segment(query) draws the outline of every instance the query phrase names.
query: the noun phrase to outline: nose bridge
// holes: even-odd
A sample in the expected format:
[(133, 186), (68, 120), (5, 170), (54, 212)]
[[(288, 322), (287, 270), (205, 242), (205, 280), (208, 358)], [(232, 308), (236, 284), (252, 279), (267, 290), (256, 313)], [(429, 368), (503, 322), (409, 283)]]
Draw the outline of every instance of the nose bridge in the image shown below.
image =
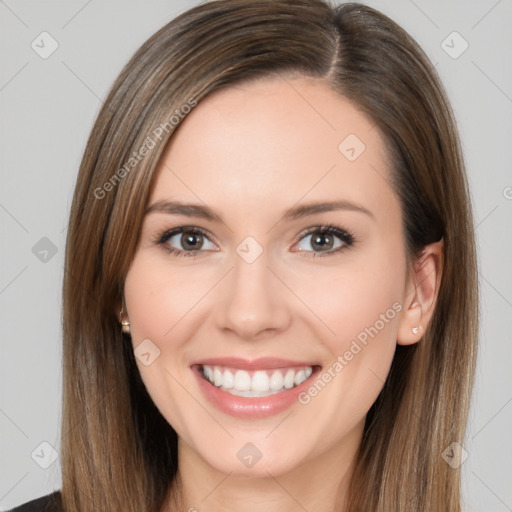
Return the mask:
[(270, 262), (266, 251), (255, 254), (250, 240), (247, 245), (240, 244), (233, 259), (233, 269), (224, 285), (224, 297), (218, 302), (217, 315), (217, 321), (219, 328), (226, 329), (236, 332), (240, 336), (248, 339), (256, 336), (261, 332), (271, 330), (282, 330), (289, 324), (290, 316), (286, 298), (282, 286), (269, 269)]

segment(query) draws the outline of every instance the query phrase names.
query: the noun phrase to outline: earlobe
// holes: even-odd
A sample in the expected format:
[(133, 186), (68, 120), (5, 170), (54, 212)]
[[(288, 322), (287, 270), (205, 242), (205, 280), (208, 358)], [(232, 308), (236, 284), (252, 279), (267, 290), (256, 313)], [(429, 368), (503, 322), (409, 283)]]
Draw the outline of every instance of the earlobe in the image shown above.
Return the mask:
[(414, 300), (403, 313), (400, 322), (397, 337), (397, 343), (400, 345), (411, 345), (420, 341), (424, 333), (424, 328), (422, 324), (422, 313), (421, 306), (417, 300)]
[(444, 243), (442, 239), (425, 247), (420, 256), (413, 264), (407, 287), (402, 317), (401, 316), (397, 338), (397, 343), (401, 345), (411, 345), (421, 340), (432, 317), (437, 299), (442, 275)]

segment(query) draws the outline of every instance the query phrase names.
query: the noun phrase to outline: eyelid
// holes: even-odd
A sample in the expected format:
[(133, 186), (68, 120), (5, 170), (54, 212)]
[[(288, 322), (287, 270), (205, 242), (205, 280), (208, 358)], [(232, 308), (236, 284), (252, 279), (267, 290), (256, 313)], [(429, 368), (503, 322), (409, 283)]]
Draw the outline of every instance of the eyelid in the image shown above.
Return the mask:
[(158, 235), (157, 234), (157, 239), (162, 240), (167, 239), (179, 233), (188, 231), (191, 232), (198, 233), (204, 236), (213, 242), (212, 237), (206, 230), (200, 227), (191, 225), (183, 225), (179, 226), (165, 230)]
[(324, 224), (320, 225), (316, 225), (305, 229), (296, 236), (301, 239), (305, 236), (309, 235), (313, 233), (333, 233), (338, 236), (346, 238), (353, 241), (354, 235), (348, 230), (337, 226), (332, 224)]

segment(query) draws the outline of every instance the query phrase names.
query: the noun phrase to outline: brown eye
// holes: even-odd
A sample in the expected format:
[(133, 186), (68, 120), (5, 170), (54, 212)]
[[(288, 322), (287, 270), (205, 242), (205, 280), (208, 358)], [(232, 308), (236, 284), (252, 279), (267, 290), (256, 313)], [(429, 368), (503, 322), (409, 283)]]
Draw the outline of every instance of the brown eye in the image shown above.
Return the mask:
[(204, 242), (204, 238), (202, 234), (191, 231), (182, 233), (180, 241), (182, 246), (185, 250), (199, 250)]
[(316, 251), (326, 250), (333, 249), (335, 241), (333, 236), (329, 234), (323, 233), (318, 233), (311, 236), (311, 244), (312, 248)]
[(169, 253), (176, 255), (187, 255), (189, 256), (198, 254), (202, 252), (218, 250), (216, 245), (210, 241), (209, 237), (198, 228), (184, 227), (170, 229), (157, 238), (156, 243), (164, 247)]
[(299, 251), (318, 253), (327, 253), (325, 254), (335, 253), (351, 246), (354, 242), (354, 237), (349, 232), (333, 226), (325, 226), (323, 227), (315, 228), (304, 235), (296, 245)]

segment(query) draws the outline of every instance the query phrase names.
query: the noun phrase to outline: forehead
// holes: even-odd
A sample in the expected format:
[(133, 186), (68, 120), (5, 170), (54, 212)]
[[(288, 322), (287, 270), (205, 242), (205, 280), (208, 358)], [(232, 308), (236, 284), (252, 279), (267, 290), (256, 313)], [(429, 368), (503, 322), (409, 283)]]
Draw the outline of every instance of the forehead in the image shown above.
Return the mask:
[(380, 133), (373, 123), (345, 98), (318, 79), (294, 78), (265, 78), (223, 89), (204, 99), (187, 116), (171, 140), (161, 160), (151, 200), (177, 199), (195, 202), (199, 199), (213, 208), (228, 211), (232, 206), (234, 215), (252, 214), (263, 205), (269, 217), (303, 200), (351, 200), (388, 209), (397, 201), (389, 183), (390, 171), (386, 162), (386, 154)]

